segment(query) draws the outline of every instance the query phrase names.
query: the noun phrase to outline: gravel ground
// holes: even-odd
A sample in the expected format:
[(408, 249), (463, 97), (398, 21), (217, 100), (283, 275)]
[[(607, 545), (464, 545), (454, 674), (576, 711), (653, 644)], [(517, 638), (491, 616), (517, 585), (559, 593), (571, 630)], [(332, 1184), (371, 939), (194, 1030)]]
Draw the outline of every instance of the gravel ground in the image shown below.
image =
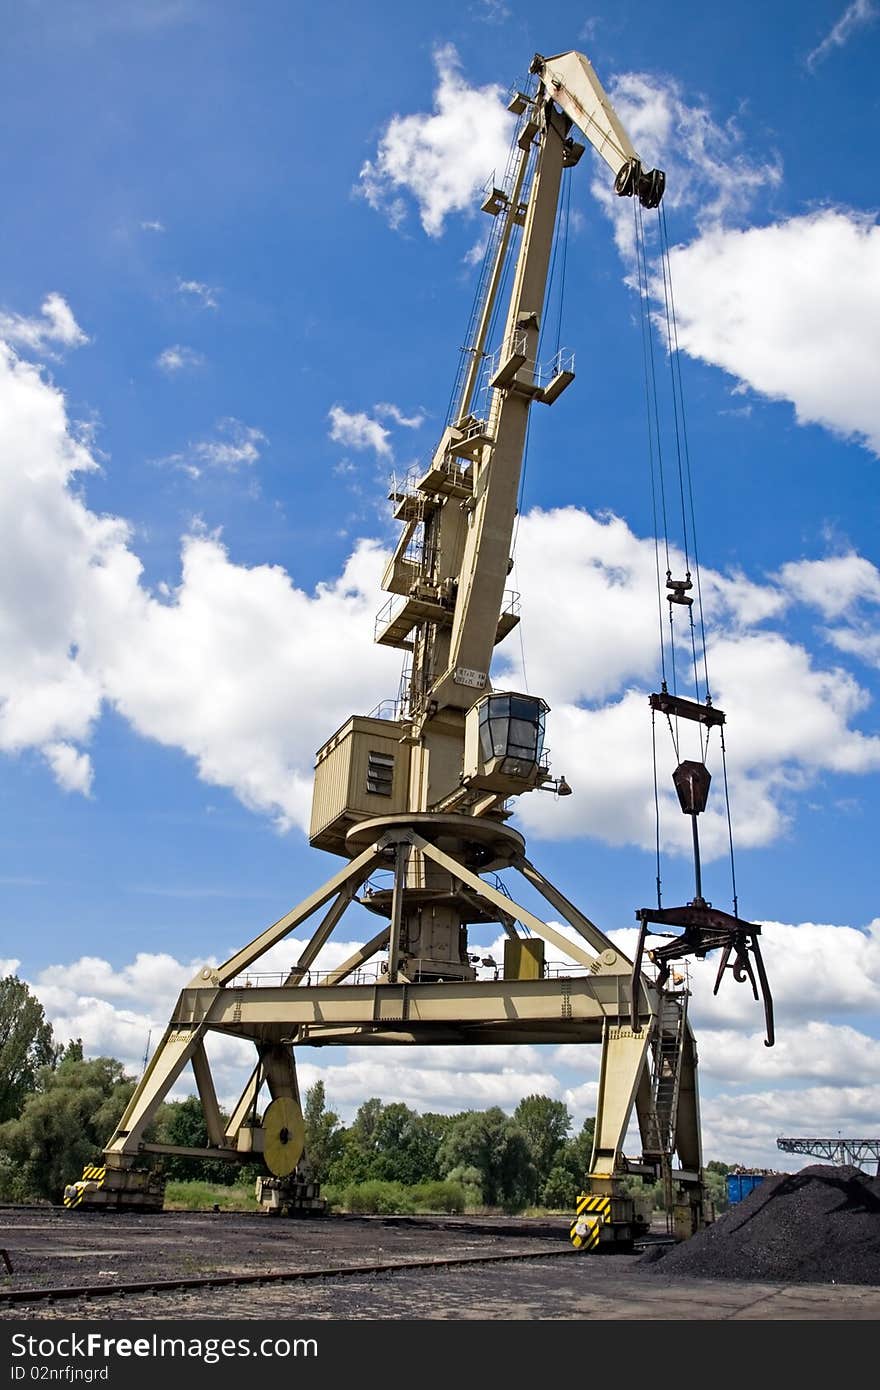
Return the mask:
[[(0, 1320), (312, 1319), (649, 1320), (872, 1320), (880, 1319), (880, 1184), (860, 1171), (817, 1167), (768, 1181), (706, 1231), (661, 1255), (582, 1255), (568, 1243), (568, 1219), (331, 1217), (287, 1221), (254, 1214), (174, 1213), (146, 1216), (69, 1212), (57, 1208), (0, 1209), (0, 1248), (6, 1248), (14, 1270), (0, 1288), (96, 1284), (108, 1290), (87, 1298), (0, 1307)], [(310, 1269), (500, 1253), (539, 1255), (552, 1252), (557, 1258), (456, 1268), (316, 1279), (312, 1281), (122, 1295), (113, 1291), (116, 1283), (163, 1278)]]
[(523, 1250), (569, 1250), (568, 1220), (490, 1218), (468, 1221), (451, 1218), (382, 1218), (335, 1216), (288, 1220), (258, 1214), (168, 1213), (145, 1215), (68, 1211), (62, 1208), (36, 1207), (0, 1209), (0, 1249), (5, 1248), (13, 1267), (12, 1277), (0, 1281), (0, 1287), (31, 1288), (81, 1285), (113, 1287), (115, 1283), (154, 1279), (332, 1267)]

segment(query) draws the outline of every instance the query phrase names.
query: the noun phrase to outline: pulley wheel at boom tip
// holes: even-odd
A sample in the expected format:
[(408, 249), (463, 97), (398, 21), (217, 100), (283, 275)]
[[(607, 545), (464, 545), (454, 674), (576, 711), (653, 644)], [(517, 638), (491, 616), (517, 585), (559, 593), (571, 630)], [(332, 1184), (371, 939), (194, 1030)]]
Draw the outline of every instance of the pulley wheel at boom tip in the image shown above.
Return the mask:
[(264, 1160), (271, 1173), (277, 1177), (286, 1177), (293, 1173), (303, 1153), (305, 1141), (305, 1128), (301, 1109), (297, 1101), (288, 1097), (279, 1097), (272, 1101), (266, 1110), (263, 1121), (264, 1139)]
[(614, 185), (615, 192), (622, 197), (638, 196), (640, 202), (645, 208), (652, 209), (659, 206), (665, 190), (666, 176), (664, 171), (657, 169), (645, 171), (638, 159), (634, 158), (626, 161), (616, 175)]

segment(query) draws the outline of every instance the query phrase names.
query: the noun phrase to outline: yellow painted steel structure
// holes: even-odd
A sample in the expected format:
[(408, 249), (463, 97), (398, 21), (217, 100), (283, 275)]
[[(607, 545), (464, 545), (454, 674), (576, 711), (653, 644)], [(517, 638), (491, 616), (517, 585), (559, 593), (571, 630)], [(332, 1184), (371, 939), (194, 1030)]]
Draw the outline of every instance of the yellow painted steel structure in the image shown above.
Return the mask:
[[(219, 966), (205, 965), (181, 993), (169, 1024), (104, 1154), (104, 1186), (118, 1206), (145, 1193), (144, 1160), (151, 1154), (193, 1151), (148, 1143), (143, 1136), (159, 1105), (190, 1065), (210, 1136), (206, 1155), (240, 1162), (262, 1154), (277, 1178), (309, 1183), (308, 1154), (298, 1152), (297, 1048), (326, 1045), (580, 1043), (601, 1047), (601, 1072), (595, 1144), (576, 1244), (590, 1249), (612, 1231), (632, 1234), (633, 1214), (617, 1187), (623, 1174), (660, 1175), (689, 1210), (691, 1229), (703, 1219), (696, 1051), (683, 992), (660, 991), (647, 975), (639, 975), (633, 999), (632, 962), (527, 858), (524, 838), (508, 824), (513, 796), (543, 788), (569, 791), (563, 779), (553, 777), (543, 751), (545, 701), (516, 692), (494, 691), (489, 676), (494, 648), (518, 623), (517, 598), (506, 593), (527, 426), (533, 405), (553, 405), (574, 380), (574, 357), (561, 350), (545, 363), (539, 356), (550, 260), (563, 172), (577, 164), (585, 148), (571, 134), (577, 127), (613, 170), (617, 190), (656, 206), (664, 176), (645, 172), (587, 59), (574, 51), (533, 61), (533, 88), (510, 101), (518, 125), (507, 177), (483, 205), (495, 220), (489, 270), (458, 380), (454, 408), (429, 464), (391, 495), (403, 533), (383, 577), (391, 598), (377, 620), (375, 641), (403, 650), (409, 670), (404, 695), (390, 719), (355, 714), (319, 749), (315, 773), (311, 844), (345, 861), (327, 881)], [(221, 1118), (206, 1047), (213, 1033), (250, 1041), (256, 1063), (227, 1122)], [(382, 922), (375, 934), (332, 971), (317, 971), (318, 956), (355, 900), (372, 910)], [(499, 922), (507, 937), (502, 979), (478, 979), (468, 942), (469, 925)], [(286, 977), (270, 984), (251, 972), (267, 951), (307, 925), (310, 936)], [(506, 872), (566, 924), (561, 930), (501, 886), (496, 874)], [(508, 268), (511, 284), (500, 342), (493, 351), (489, 338)], [(622, 1143), (635, 1112), (643, 1149), (637, 1161), (624, 1158)], [(544, 954), (548, 945), (560, 959), (551, 972)], [(262, 1117), (259, 1098), (266, 1088), (272, 1101)]]

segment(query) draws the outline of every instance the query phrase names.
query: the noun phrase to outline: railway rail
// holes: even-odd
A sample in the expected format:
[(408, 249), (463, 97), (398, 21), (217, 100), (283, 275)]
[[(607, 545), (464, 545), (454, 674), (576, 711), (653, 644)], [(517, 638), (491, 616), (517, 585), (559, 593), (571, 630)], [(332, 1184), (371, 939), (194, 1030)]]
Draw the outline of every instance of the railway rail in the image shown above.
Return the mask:
[(403, 1273), (411, 1271), (561, 1258), (576, 1258), (578, 1252), (571, 1248), (556, 1250), (533, 1250), (453, 1257), (430, 1258), (389, 1262), (374, 1262), (316, 1268), (161, 1278), (141, 1281), (0, 1290), (0, 1309), (14, 1305), (107, 1297), (209, 1288), (323, 1280), (366, 1275)]

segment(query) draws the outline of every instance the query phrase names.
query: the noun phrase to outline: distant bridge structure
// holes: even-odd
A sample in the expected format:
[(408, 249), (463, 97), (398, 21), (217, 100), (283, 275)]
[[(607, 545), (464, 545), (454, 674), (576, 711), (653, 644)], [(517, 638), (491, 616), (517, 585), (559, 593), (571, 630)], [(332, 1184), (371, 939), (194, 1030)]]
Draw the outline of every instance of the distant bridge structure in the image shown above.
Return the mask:
[(868, 1161), (873, 1159), (876, 1164), (876, 1172), (880, 1177), (880, 1138), (872, 1139), (844, 1139), (839, 1136), (835, 1138), (797, 1138), (781, 1137), (777, 1139), (777, 1146), (780, 1150), (791, 1153), (816, 1156), (842, 1166), (853, 1166), (865, 1169)]

